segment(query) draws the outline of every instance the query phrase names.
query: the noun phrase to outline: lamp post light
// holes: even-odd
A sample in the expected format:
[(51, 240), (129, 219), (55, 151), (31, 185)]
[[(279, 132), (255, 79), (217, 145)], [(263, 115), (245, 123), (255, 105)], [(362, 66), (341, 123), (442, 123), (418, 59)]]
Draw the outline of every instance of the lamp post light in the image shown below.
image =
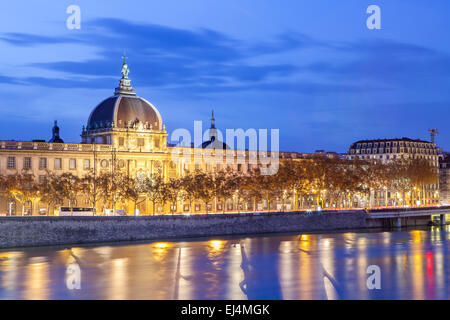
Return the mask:
[(96, 186), (97, 182), (96, 177), (96, 146), (94, 143), (93, 148), (93, 194), (93, 211), (95, 216), (96, 214), (96, 196), (97, 198), (96, 191)]

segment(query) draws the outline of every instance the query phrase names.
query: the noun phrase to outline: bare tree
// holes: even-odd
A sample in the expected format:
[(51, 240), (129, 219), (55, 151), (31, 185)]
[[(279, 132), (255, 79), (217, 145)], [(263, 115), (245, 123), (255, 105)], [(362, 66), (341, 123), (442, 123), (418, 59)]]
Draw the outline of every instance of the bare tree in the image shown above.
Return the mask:
[(82, 189), (81, 180), (78, 176), (76, 176), (71, 173), (64, 173), (59, 176), (59, 181), (58, 185), (59, 189), (57, 192), (61, 194), (64, 199), (68, 200), (71, 211), (73, 215), (73, 206), (75, 206), (78, 195), (80, 194)]
[(163, 198), (167, 201), (169, 202), (170, 208), (171, 213), (173, 214), (180, 196), (181, 190), (181, 179), (178, 179), (170, 178), (168, 182), (164, 183), (163, 188)]
[(146, 178), (144, 182), (144, 191), (149, 201), (151, 201), (153, 206), (153, 215), (155, 215), (155, 208), (157, 203), (161, 200), (162, 194), (162, 190), (163, 180), (161, 174), (154, 174)]
[(208, 205), (214, 197), (213, 186), (213, 179), (212, 174), (198, 171), (194, 173), (194, 177), (195, 193), (196, 199), (201, 200), (205, 203), (206, 213), (208, 213)]
[(121, 188), (122, 198), (124, 199), (133, 201), (134, 207), (134, 216), (137, 212), (137, 205), (145, 200), (145, 198), (140, 201), (138, 200), (142, 198), (142, 196), (145, 191), (145, 185), (144, 181), (141, 181), (137, 178), (133, 178), (128, 176), (124, 176), (121, 180)]
[(189, 203), (189, 212), (192, 212), (192, 204), (196, 199), (196, 195), (197, 195), (196, 191), (197, 187), (196, 184), (196, 180), (194, 179), (194, 175), (193, 173), (189, 173), (182, 177), (180, 181), (181, 183), (181, 196), (184, 201), (188, 201)]
[(61, 185), (60, 176), (57, 175), (47, 170), (47, 174), (43, 180), (38, 184), (38, 189), (40, 200), (46, 204), (47, 216), (49, 213), (51, 208), (54, 208), (57, 203), (63, 203), (64, 199), (64, 195), (61, 191)]
[(101, 176), (101, 174), (99, 178), (99, 175), (95, 175), (91, 172), (86, 174), (82, 177), (80, 181), (81, 187), (81, 193), (87, 198), (94, 209), (95, 213), (99, 201), (101, 197), (101, 194), (102, 190), (100, 186)]

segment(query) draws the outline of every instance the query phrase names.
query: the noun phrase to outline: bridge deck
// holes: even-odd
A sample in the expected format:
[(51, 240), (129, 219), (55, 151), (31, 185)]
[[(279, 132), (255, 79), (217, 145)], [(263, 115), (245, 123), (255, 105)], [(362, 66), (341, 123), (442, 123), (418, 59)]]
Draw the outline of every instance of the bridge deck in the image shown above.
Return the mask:
[(420, 208), (408, 209), (398, 209), (390, 211), (369, 211), (368, 215), (370, 219), (394, 218), (403, 217), (424, 217), (433, 215), (450, 214), (450, 207), (438, 207), (434, 208)]

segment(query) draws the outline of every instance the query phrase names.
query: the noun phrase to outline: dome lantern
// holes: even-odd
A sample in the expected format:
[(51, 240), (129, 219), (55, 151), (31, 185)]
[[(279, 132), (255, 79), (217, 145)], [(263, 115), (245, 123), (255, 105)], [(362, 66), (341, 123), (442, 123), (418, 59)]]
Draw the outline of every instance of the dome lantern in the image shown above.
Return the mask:
[(131, 85), (131, 81), (128, 77), (130, 70), (126, 62), (127, 57), (124, 53), (123, 59), (122, 70), (121, 69), (122, 77), (120, 80), (119, 85), (115, 90), (115, 95), (123, 94), (132, 95), (136, 95), (135, 90)]
[(54, 124), (54, 125), (52, 129), (52, 138), (48, 141), (51, 143), (64, 143), (64, 141), (60, 138), (59, 131), (60, 130), (57, 124), (57, 122), (55, 119)]

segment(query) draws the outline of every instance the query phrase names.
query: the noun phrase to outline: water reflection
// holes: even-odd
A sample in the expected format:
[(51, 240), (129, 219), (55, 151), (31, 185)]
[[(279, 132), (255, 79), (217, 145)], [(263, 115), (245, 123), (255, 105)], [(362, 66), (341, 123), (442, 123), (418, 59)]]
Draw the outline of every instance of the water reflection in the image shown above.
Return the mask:
[[(65, 248), (58, 249), (38, 248), (0, 252), (0, 299), (232, 299), (449, 299), (450, 277), (449, 226), (428, 229), (393, 232), (314, 234), (244, 238), (213, 239), (208, 241), (166, 242), (133, 245)], [(381, 290), (368, 290), (367, 285), (367, 268), (372, 265), (379, 266), (381, 271)]]
[(49, 267), (45, 257), (33, 257), (28, 260), (28, 264), (26, 268), (26, 278), (25, 282), (27, 289), (24, 293), (24, 298), (31, 300), (41, 300), (49, 298)]
[(66, 267), (66, 287), (70, 290), (81, 290), (81, 270), (80, 266), (77, 262), (77, 259), (72, 256), (68, 259)]
[(189, 254), (190, 248), (179, 248), (178, 253), (178, 257), (176, 270), (175, 277), (175, 288), (174, 292), (173, 299), (180, 300), (184, 300), (193, 298), (191, 290), (194, 286), (192, 282), (193, 277), (190, 275), (191, 271), (189, 264)]

